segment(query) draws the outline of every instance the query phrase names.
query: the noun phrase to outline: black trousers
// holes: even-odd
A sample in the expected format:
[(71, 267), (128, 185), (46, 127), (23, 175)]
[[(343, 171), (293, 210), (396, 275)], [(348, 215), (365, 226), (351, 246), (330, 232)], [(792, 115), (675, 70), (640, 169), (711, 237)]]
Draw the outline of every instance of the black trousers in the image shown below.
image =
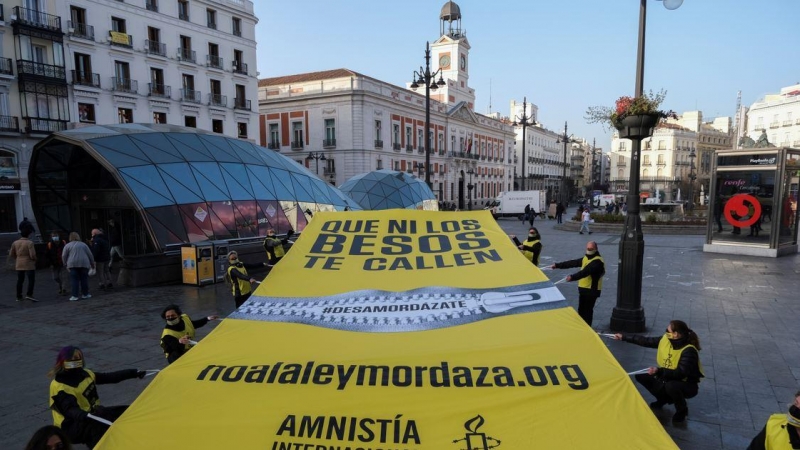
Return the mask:
[(35, 277), (36, 271), (34, 270), (18, 270), (17, 282), (16, 287), (16, 295), (17, 299), (22, 299), (22, 294), (24, 282), (26, 275), (28, 279), (27, 296), (32, 297), (34, 292)]
[(252, 292), (242, 295), (234, 296), (235, 303), (235, 307), (238, 309), (252, 294)]
[[(93, 419), (87, 417), (78, 421), (71, 421), (67, 424), (62, 424), (62, 428), (73, 444), (85, 444), (88, 448), (93, 449), (103, 436), (109, 427), (108, 426)], [(92, 414), (102, 418), (113, 422), (117, 419), (124, 413), (128, 406), (100, 407)]]
[(599, 294), (588, 289), (579, 289), (579, 298), (578, 315), (590, 326), (592, 325), (593, 317), (593, 310)]
[(683, 411), (687, 410), (686, 399), (692, 398), (696, 396), (698, 392), (698, 384), (693, 382), (674, 380), (667, 381), (653, 375), (645, 374), (639, 374), (635, 376), (636, 380), (652, 394), (658, 401), (670, 404), (675, 404), (676, 411)]

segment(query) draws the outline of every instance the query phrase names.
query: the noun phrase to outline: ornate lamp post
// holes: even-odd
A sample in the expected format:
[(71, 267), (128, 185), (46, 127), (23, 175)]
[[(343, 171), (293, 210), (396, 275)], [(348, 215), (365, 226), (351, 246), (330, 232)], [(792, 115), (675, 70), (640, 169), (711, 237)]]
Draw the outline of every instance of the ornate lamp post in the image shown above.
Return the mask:
[[(429, 42), (426, 42), (425, 59), (425, 67), (420, 67), (419, 71), (414, 71), (412, 78), (411, 88), (416, 89), (423, 83), (425, 87), (425, 130), (424, 134), (425, 138), (425, 181), (428, 187), (432, 189), (432, 185), (430, 179), (430, 145), (431, 141), (430, 124), (430, 91), (446, 85), (441, 75), (441, 68), (431, 74), (430, 65), (430, 53)], [(439, 81), (435, 81), (436, 75), (439, 75)]]
[(570, 140), (568, 133), (568, 126), (565, 120), (564, 135), (556, 142), (558, 143), (563, 142), (563, 154), (564, 158), (563, 165), (563, 172), (561, 181), (560, 186), (560, 190), (559, 201), (562, 202), (567, 200), (566, 195), (566, 181), (567, 177), (566, 174), (568, 165), (567, 160), (567, 145)]
[(472, 183), (472, 175), (475, 173), (471, 167), (466, 173), (469, 175), (469, 181), (467, 186), (468, 190), (468, 210), (472, 210), (472, 206), (471, 203), (472, 197), (471, 193), (474, 186)]
[[(657, 123), (657, 117), (650, 123), (646, 116), (632, 116), (626, 125), (624, 133), (620, 130), (620, 137), (632, 139), (630, 179), (627, 201), (627, 213), (619, 248), (619, 261), (617, 299), (616, 305), (612, 312), (610, 327), (614, 331), (637, 332), (645, 331), (645, 313), (641, 305), (641, 294), (643, 267), (644, 243), (641, 225), (639, 195), (641, 140), (652, 134), (652, 129)], [(639, 97), (643, 95), (646, 14), (647, 0), (640, 0), (640, 8), (635, 88), (634, 96)], [(683, 0), (661, 0), (667, 9), (674, 10), (681, 6)]]
[(324, 154), (325, 153), (319, 152), (310, 152), (308, 156), (306, 157), (306, 161), (316, 160), (316, 169), (315, 174), (318, 175), (319, 167), (319, 160), (326, 161), (327, 159)]
[(522, 126), (522, 170), (521, 175), (522, 183), (521, 190), (523, 191), (527, 190), (528, 185), (525, 170), (527, 162), (526, 155), (526, 128), (531, 125), (535, 125), (535, 121), (533, 117), (527, 116), (527, 106), (526, 97), (524, 97), (523, 104), (523, 109), (522, 116), (520, 117), (515, 116), (515, 120), (512, 125), (515, 126)]
[(688, 207), (689, 211), (693, 211), (694, 205), (694, 183), (696, 179), (695, 171), (695, 166), (694, 161), (696, 157), (696, 153), (694, 148), (692, 148), (689, 155), (690, 163), (689, 186)]

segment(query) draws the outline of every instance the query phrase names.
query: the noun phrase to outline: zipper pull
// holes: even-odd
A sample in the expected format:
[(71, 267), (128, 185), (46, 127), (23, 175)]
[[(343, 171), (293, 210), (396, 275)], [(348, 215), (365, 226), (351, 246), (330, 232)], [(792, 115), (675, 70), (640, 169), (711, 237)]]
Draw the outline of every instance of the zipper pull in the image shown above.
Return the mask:
[(484, 308), (487, 312), (496, 313), (501, 313), (514, 308), (539, 304), (554, 302), (563, 300), (559, 290), (554, 287), (523, 291), (506, 293), (502, 292), (486, 292), (481, 295), (478, 301), (478, 305)]

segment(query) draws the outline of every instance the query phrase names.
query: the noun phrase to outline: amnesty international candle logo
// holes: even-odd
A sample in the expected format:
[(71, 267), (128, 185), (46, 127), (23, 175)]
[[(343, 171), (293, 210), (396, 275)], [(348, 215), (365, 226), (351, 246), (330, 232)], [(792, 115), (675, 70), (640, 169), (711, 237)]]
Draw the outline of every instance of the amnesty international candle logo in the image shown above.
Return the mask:
[(453, 443), (458, 443), (462, 442), (466, 444), (466, 448), (460, 446), (460, 450), (487, 450), (496, 448), (500, 446), (501, 442), (500, 440), (485, 434), (479, 431), (485, 422), (484, 418), (480, 415), (479, 415), (465, 422), (464, 426), (467, 432), (463, 438), (454, 440)]

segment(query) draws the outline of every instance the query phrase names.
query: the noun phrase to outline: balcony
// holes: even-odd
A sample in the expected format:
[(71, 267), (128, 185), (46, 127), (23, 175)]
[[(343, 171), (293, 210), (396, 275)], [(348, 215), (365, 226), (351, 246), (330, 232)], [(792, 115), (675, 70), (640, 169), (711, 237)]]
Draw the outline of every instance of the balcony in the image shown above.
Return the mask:
[(222, 58), (217, 55), (207, 55), (207, 66), (213, 68), (220, 69), (220, 70), (224, 69), (223, 64), (223, 58)]
[(407, 144), (405, 148), (406, 152), (413, 152), (413, 148), (412, 144)]
[[(618, 162), (617, 165), (617, 167), (625, 167), (627, 166), (626, 162)], [(645, 165), (649, 166), (651, 164), (648, 162), (646, 162), (641, 165)]]
[(770, 129), (779, 128), (779, 122), (775, 121), (776, 122), (771, 122), (769, 126)]
[(245, 98), (235, 97), (234, 102), (234, 109), (242, 110), (246, 110), (250, 111), (251, 109), (251, 100), (243, 99)]
[(19, 132), (19, 122), (17, 117), (13, 116), (0, 116), (0, 131), (7, 132)]
[(43, 133), (48, 134), (54, 132), (66, 130), (67, 121), (47, 118), (28, 117), (24, 117), (25, 124), (25, 133)]
[(377, 149), (382, 149), (383, 147), (383, 141), (381, 140), (375, 140), (374, 143), (374, 147)]
[(325, 167), (323, 170), (323, 176), (328, 177), (334, 177), (336, 174), (335, 168), (331, 168)]
[(666, 165), (665, 161), (657, 161), (656, 165), (662, 167), (666, 166)]
[(234, 36), (241, 37), (242, 35), (241, 29), (239, 28), (234, 28), (232, 31), (232, 33)]
[(323, 148), (335, 148), (336, 146), (336, 139), (324, 139), (323, 142)]
[(303, 148), (304, 146), (302, 141), (292, 141), (291, 144), (291, 148), (294, 150), (298, 150)]
[(181, 90), (181, 100), (185, 102), (196, 103), (201, 103), (201, 95), (200, 91), (185, 88)]
[(267, 145), (267, 148), (273, 150), (278, 150), (280, 149), (280, 145), (278, 142), (274, 141), (273, 142), (269, 142)]
[(166, 44), (159, 41), (149, 40), (149, 39), (145, 41), (145, 52), (150, 55), (156, 55), (160, 56), (167, 57)]
[(95, 37), (94, 27), (90, 25), (84, 23), (68, 21), (68, 31), (70, 36), (83, 39), (94, 41)]
[(248, 75), (248, 68), (247, 64), (240, 61), (233, 61), (232, 65), (232, 69), (233, 73), (237, 74)]
[(138, 81), (125, 78), (112, 77), (112, 90), (118, 92), (131, 93), (135, 94), (138, 93)]
[(100, 80), (100, 75), (97, 73), (89, 73), (84, 71), (80, 71), (72, 70), (71, 72), (73, 85), (84, 86), (99, 88), (101, 87)]
[(782, 126), (785, 127), (792, 126), (792, 121), (790, 120), (786, 120), (782, 122)]
[(392, 146), (393, 150), (398, 151), (402, 150), (401, 149), (401, 144), (397, 142), (396, 142), (392, 144)]
[(426, 149), (422, 146), (420, 145), (416, 148), (418, 148), (418, 153), (421, 154), (425, 154)]
[(171, 97), (171, 87), (163, 84), (155, 83), (148, 83), (148, 96), (154, 97), (169, 98)]
[(127, 48), (133, 48), (133, 37), (125, 33), (113, 31), (109, 31), (109, 45)]
[(55, 79), (58, 79), (66, 81), (66, 71), (64, 67), (23, 60), (17, 60), (17, 72), (18, 76), (22, 77), (25, 75)]
[(177, 59), (180, 61), (184, 61), (194, 63), (196, 63), (196, 52), (188, 48), (179, 48), (178, 50)]
[(216, 30), (217, 29), (217, 25), (215, 21), (208, 21), (207, 24), (208, 28)]
[(9, 58), (0, 58), (0, 74), (5, 75), (12, 75), (13, 77), (13, 64), (11, 59)]
[(219, 94), (210, 93), (208, 97), (208, 104), (211, 106), (219, 106), (223, 107), (227, 106), (227, 96)]
[(190, 19), (188, 12), (179, 12), (179, 17), (178, 15), (179, 20), (187, 21), (191, 20)]
[(23, 25), (34, 28), (43, 29), (48, 31), (61, 32), (61, 18), (58, 16), (48, 14), (38, 11), (18, 6), (13, 7), (12, 23)]
[(158, 6), (155, 2), (151, 1), (147, 1), (146, 4), (146, 9), (150, 11), (157, 12), (158, 12)]

